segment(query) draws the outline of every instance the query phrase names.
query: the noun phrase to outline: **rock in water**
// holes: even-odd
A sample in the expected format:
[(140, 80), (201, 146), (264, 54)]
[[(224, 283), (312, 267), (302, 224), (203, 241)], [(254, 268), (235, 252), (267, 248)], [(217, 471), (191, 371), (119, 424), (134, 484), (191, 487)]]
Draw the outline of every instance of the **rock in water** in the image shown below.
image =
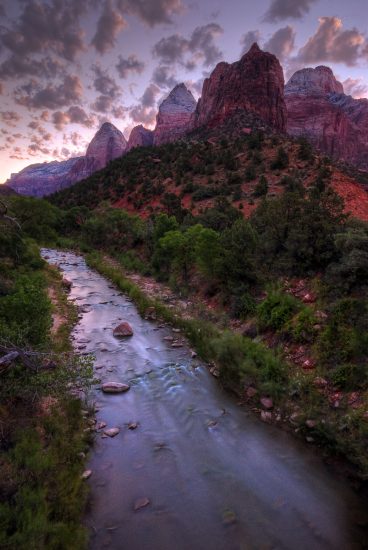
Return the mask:
[(134, 504), (134, 510), (137, 511), (149, 505), (150, 504), (150, 500), (146, 497), (145, 497), (138, 499)]
[(111, 393), (113, 394), (125, 392), (129, 390), (130, 386), (127, 384), (116, 382), (107, 382), (102, 385), (102, 391), (105, 393)]
[(127, 146), (127, 152), (136, 147), (147, 147), (153, 145), (153, 137), (154, 135), (152, 131), (143, 127), (143, 125), (138, 125), (133, 128), (130, 134)]
[(284, 98), (284, 80), (282, 67), (274, 55), (261, 51), (257, 44), (253, 44), (250, 50), (238, 61), (231, 64), (224, 62), (219, 63), (210, 76), (204, 82), (201, 96), (192, 119), (192, 127), (209, 126), (214, 127), (239, 110), (254, 114), (278, 131), (285, 132), (286, 128), (287, 113)]
[(192, 94), (183, 83), (177, 85), (170, 93), (168, 97), (163, 101), (159, 107), (153, 141), (154, 145), (159, 145), (176, 140), (183, 136), (188, 130), (191, 117), (196, 108), (196, 102)]
[(114, 437), (119, 434), (120, 430), (119, 428), (110, 428), (106, 430), (105, 429), (103, 433), (109, 437)]
[(116, 337), (129, 337), (133, 335), (133, 330), (129, 323), (127, 322), (123, 322), (117, 326), (113, 331), (113, 335)]
[(285, 87), (285, 97), (288, 113), (288, 133), (294, 136), (303, 136), (307, 138), (321, 151), (337, 159), (344, 160), (361, 168), (368, 169), (368, 99), (355, 99), (344, 94), (343, 85), (337, 80), (329, 67), (319, 66), (315, 68), (307, 68), (297, 71), (290, 79)]

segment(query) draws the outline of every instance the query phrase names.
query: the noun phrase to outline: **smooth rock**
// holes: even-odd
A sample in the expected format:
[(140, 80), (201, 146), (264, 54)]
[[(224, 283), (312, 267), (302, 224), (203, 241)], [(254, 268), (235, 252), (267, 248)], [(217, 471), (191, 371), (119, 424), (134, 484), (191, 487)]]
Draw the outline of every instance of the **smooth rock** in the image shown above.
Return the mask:
[(272, 398), (266, 397), (262, 397), (260, 400), (260, 402), (265, 409), (272, 409), (273, 407), (273, 402)]
[(85, 470), (82, 475), (81, 478), (84, 480), (86, 480), (90, 478), (92, 474), (92, 470)]
[(120, 430), (121, 429), (114, 427), (116, 428), (110, 428), (104, 431), (103, 433), (109, 437), (114, 437), (119, 434)]
[(116, 382), (107, 382), (102, 385), (102, 388), (101, 388), (104, 393), (112, 393), (112, 394), (116, 393), (120, 393), (128, 391), (131, 388), (128, 384)]
[(121, 322), (113, 331), (113, 335), (116, 337), (129, 337), (133, 335), (133, 330), (129, 323), (127, 322)]
[(134, 511), (137, 511), (143, 508), (148, 506), (150, 504), (150, 500), (146, 497), (142, 497), (142, 498), (137, 499), (134, 504)]

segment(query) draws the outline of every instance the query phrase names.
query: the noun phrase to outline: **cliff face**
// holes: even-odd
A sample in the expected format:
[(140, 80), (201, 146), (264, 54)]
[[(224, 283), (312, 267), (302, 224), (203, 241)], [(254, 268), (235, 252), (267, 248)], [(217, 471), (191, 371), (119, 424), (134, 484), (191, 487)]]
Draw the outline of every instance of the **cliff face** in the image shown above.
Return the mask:
[(191, 117), (195, 110), (196, 106), (196, 102), (192, 94), (184, 84), (179, 84), (171, 91), (169, 95), (161, 104), (158, 111), (154, 133), (153, 144), (158, 145), (176, 140), (183, 136), (188, 131)]
[(219, 63), (210, 76), (204, 82), (202, 94), (192, 119), (192, 127), (213, 126), (220, 124), (228, 117), (238, 110), (244, 110), (257, 116), (270, 126), (281, 132), (285, 132), (287, 115), (284, 99), (284, 82), (283, 73), (280, 63), (274, 55), (261, 51), (257, 44), (254, 44), (248, 52), (237, 62), (230, 64), (223, 62)]
[(354, 99), (350, 96), (345, 95), (342, 84), (337, 81), (330, 68), (321, 66), (314, 69), (303, 69), (294, 74), (285, 87), (285, 97), (288, 113), (288, 133), (294, 136), (305, 136), (321, 151), (336, 159), (343, 160), (364, 169), (368, 169), (368, 99)]
[(108, 162), (124, 154), (127, 146), (127, 143), (123, 135), (116, 127), (109, 123), (105, 123), (96, 134), (87, 148), (86, 156), (73, 158), (59, 162), (57, 161), (30, 165), (17, 174), (13, 174), (5, 184), (20, 194), (39, 197), (45, 196), (70, 186), (79, 181), (89, 176), (94, 172), (105, 167)]
[(152, 131), (143, 127), (143, 125), (138, 125), (133, 128), (130, 134), (126, 150), (127, 152), (136, 147), (144, 146), (145, 147), (153, 145), (153, 139), (154, 135)]
[(86, 157), (94, 159), (96, 170), (100, 169), (106, 166), (108, 162), (122, 155), (126, 150), (127, 146), (127, 142), (122, 132), (110, 123), (105, 122), (95, 135), (87, 148)]

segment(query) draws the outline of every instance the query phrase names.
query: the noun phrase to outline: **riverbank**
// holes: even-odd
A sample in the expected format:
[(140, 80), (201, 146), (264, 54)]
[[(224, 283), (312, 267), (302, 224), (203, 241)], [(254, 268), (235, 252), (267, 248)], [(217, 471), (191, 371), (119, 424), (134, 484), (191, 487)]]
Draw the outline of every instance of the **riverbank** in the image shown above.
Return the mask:
[[(90, 494), (85, 520), (91, 534), (89, 549), (94, 550), (107, 546), (113, 550), (121, 549), (122, 543), (133, 550), (186, 550), (190, 548), (235, 549), (242, 546), (328, 549), (360, 549), (368, 522), (364, 497), (331, 472), (310, 448), (290, 435), (255, 417), (229, 392), (225, 392), (201, 359), (194, 357), (186, 335), (189, 325), (176, 326), (168, 320), (158, 320), (159, 303), (155, 310), (142, 309), (146, 305), (137, 288), (130, 290), (140, 302), (143, 314), (139, 314), (126, 285), (123, 293), (106, 278), (86, 266), (82, 257), (50, 250), (50, 261), (58, 264), (65, 277), (72, 282), (69, 298), (79, 305), (80, 318), (72, 334), (74, 347), (82, 354), (93, 353), (100, 382), (94, 389), (97, 428), (88, 461)], [(127, 384), (130, 390), (114, 395), (101, 392), (101, 383), (114, 382)], [(114, 336), (114, 328), (125, 321), (131, 326), (133, 335), (122, 339)]]
[[(70, 385), (79, 384), (85, 388), (89, 386), (89, 367), (74, 356), (70, 339), (70, 333), (77, 320), (77, 310), (67, 299), (66, 289), (58, 270), (43, 263), (37, 254), (36, 273), (28, 275), (24, 268), (20, 269), (19, 280), (24, 284), (30, 276), (26, 294), (15, 295), (20, 314), (19, 325), (24, 327), (29, 312), (29, 326), (37, 327), (39, 312), (42, 317), (42, 325), (36, 339), (32, 339), (33, 348), (21, 348), (29, 353), (30, 361), (25, 363), (21, 360), (9, 366), (6, 372), (1, 372), (1, 384), (2, 406), (0, 411), (1, 431), (0, 466), (2, 473), (0, 485), (0, 514), (1, 518), (0, 547), (12, 550), (54, 548), (80, 550), (86, 547), (88, 538), (86, 529), (82, 525), (82, 515), (84, 511), (88, 488), (82, 478), (85, 454), (88, 448), (87, 424), (82, 414), (82, 402), (70, 394)], [(13, 324), (16, 320), (16, 313), (12, 312)]]
[[(216, 316), (220, 320), (215, 324), (216, 312), (210, 310), (205, 314), (203, 304), (197, 305), (195, 296), (185, 301), (162, 284), (138, 274), (127, 273), (116, 260), (102, 254), (94, 253), (87, 256), (88, 264), (111, 280), (134, 300), (141, 314), (170, 323), (182, 330), (200, 357), (210, 364), (210, 370), (228, 388), (235, 392), (244, 404), (265, 422), (275, 424), (303, 439), (307, 444), (317, 446), (319, 451), (337, 470), (354, 479), (366, 480), (368, 475), (368, 461), (366, 451), (366, 441), (368, 430), (368, 418), (364, 408), (338, 408), (331, 403), (325, 380), (316, 373), (291, 366), (279, 351), (267, 348), (265, 343), (259, 343), (238, 333), (239, 325), (231, 326), (232, 330), (223, 330), (226, 314)], [(202, 318), (195, 317), (199, 313)]]

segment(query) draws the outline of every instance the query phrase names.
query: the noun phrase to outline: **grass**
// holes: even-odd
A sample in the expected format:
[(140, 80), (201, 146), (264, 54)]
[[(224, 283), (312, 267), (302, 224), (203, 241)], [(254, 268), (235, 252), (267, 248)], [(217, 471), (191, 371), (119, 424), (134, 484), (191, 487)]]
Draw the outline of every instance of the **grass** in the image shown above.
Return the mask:
[(44, 292), (52, 288), (52, 312), (62, 316), (62, 322), (57, 330), (46, 337), (56, 364), (52, 369), (41, 370), (35, 374), (31, 374), (21, 367), (14, 368), (14, 373), (2, 380), (3, 385), (10, 385), (10, 390), (0, 406), (0, 416), (2, 431), (0, 439), (0, 469), (2, 473), (0, 480), (0, 547), (9, 550), (50, 550), (83, 550), (87, 545), (87, 532), (81, 521), (86, 502), (87, 486), (81, 477), (84, 467), (84, 454), (88, 449), (88, 435), (85, 431), (86, 425), (82, 415), (82, 402), (69, 394), (68, 386), (74, 379), (88, 385), (90, 381), (90, 365), (81, 362), (73, 356), (69, 337), (71, 329), (77, 320), (76, 308), (69, 302), (61, 284), (61, 276), (56, 269), (46, 267), (41, 271), (45, 281)]

